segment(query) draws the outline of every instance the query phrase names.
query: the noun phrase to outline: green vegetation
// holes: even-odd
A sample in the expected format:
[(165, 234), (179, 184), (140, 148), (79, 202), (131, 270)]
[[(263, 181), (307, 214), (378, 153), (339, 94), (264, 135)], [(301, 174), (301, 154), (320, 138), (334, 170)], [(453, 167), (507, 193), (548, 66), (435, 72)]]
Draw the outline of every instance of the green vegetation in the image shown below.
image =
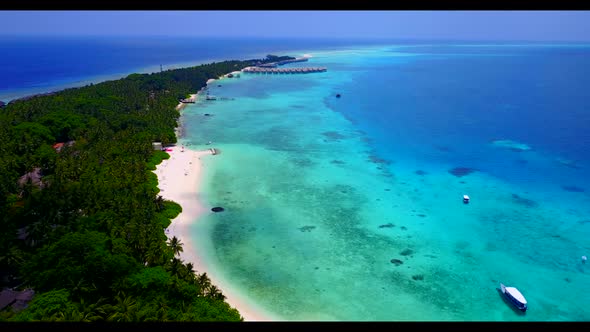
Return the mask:
[(150, 159), (147, 164), (147, 169), (150, 170), (156, 170), (156, 165), (161, 164), (162, 160), (169, 159), (170, 155), (164, 151), (159, 151), (155, 150), (153, 155)]
[(263, 62), (276, 62), (295, 59), (295, 57), (287, 56), (280, 56), (269, 54), (268, 56), (267, 54), (265, 61)]
[[(150, 74), (132, 74), (125, 78), (13, 101), (0, 110), (0, 267), (0, 283), (2, 287), (33, 288), (37, 295), (25, 310), (14, 314), (9, 307), (0, 313), (0, 320), (32, 321), (241, 321), (242, 317), (224, 301), (225, 297), (209, 278), (178, 258), (183, 246), (176, 238), (167, 240), (165, 229), (182, 209), (178, 204), (163, 199), (158, 195), (157, 178), (151, 171), (169, 154), (153, 149), (152, 142), (162, 142), (165, 146), (176, 142), (175, 129), (180, 114), (175, 108), (179, 99), (205, 86), (207, 80), (246, 67), (257, 61), (270, 62), (271, 58), (262, 60), (228, 61)], [(24, 174), (31, 175), (19, 181)]]

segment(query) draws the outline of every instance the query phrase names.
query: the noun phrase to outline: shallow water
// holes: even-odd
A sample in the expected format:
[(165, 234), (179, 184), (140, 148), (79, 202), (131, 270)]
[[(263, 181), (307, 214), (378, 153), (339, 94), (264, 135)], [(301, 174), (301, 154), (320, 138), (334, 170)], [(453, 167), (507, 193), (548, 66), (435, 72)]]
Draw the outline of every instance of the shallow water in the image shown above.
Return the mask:
[[(495, 47), (416, 45), (409, 47), (368, 47), (336, 52), (301, 51), (315, 56), (306, 65), (329, 67), (328, 72), (302, 75), (243, 75), (211, 84), (210, 93), (227, 100), (199, 101), (185, 110), (186, 142), (199, 147), (209, 140), (222, 153), (207, 160), (202, 196), (207, 205), (225, 207), (225, 212), (205, 215), (192, 230), (198, 250), (233, 287), (264, 308), (286, 320), (409, 321), (577, 321), (589, 320), (590, 265), (582, 264), (580, 256), (590, 254), (590, 197), (589, 154), (590, 101), (584, 92), (590, 78), (589, 48)], [(519, 288), (529, 302), (529, 312), (521, 316), (505, 303), (497, 291), (500, 282)], [(472, 203), (462, 204), (462, 194), (470, 194)], [(511, 140), (515, 145), (493, 144), (496, 140)], [(465, 168), (460, 172), (450, 173), (453, 168)]]

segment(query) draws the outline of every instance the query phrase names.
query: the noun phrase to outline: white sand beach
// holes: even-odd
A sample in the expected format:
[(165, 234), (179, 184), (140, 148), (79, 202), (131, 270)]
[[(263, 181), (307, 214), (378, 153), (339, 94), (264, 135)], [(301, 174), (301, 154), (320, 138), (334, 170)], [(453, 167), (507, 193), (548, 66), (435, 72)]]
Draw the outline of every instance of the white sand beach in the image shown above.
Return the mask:
[[(180, 110), (184, 108), (188, 104), (180, 102), (176, 107), (177, 110)], [(194, 102), (196, 100), (197, 96), (197, 94), (190, 94), (190, 97), (188, 99), (193, 101)]]
[(199, 275), (206, 272), (214, 285), (218, 286), (226, 297), (226, 302), (239, 311), (245, 321), (272, 321), (271, 317), (254, 309), (222, 286), (208, 270), (202, 258), (198, 256), (191, 241), (190, 232), (190, 225), (205, 213), (214, 213), (202, 205), (198, 198), (203, 166), (202, 158), (214, 158), (211, 149), (196, 151), (181, 145), (169, 147), (172, 151), (167, 151), (171, 158), (162, 161), (154, 172), (158, 178), (160, 194), (164, 199), (174, 201), (182, 206), (182, 211), (171, 223), (166, 233), (169, 239), (175, 236), (183, 243), (183, 251), (179, 257), (186, 263), (191, 262)]
[(242, 73), (241, 69), (240, 71), (234, 71), (230, 73), (223, 75), (215, 79), (213, 78), (208, 79), (206, 82), (207, 86), (208, 85), (218, 80), (222, 80), (227, 78), (231, 78), (228, 75), (232, 74), (231, 75), (235, 76)]

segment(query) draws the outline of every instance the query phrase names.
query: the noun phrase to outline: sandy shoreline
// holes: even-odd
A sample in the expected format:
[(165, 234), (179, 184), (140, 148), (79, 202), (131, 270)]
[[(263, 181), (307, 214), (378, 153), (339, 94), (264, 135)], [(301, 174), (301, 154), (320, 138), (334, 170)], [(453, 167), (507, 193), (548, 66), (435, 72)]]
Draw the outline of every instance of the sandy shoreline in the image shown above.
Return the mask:
[[(235, 294), (228, 292), (227, 287), (222, 287), (219, 281), (208, 270), (202, 258), (198, 256), (191, 241), (190, 232), (190, 225), (205, 213), (211, 213), (198, 199), (203, 167), (202, 158), (210, 158), (214, 157), (211, 150), (192, 150), (180, 144), (170, 147), (171, 151), (167, 151), (171, 158), (162, 161), (154, 172), (158, 178), (160, 194), (164, 199), (174, 201), (182, 206), (182, 211), (171, 223), (167, 231), (168, 238), (175, 236), (183, 243), (183, 251), (179, 256), (185, 263), (189, 262), (193, 263), (195, 270), (200, 274), (206, 272), (214, 285), (218, 286), (226, 297), (226, 302), (238, 310), (245, 321), (271, 321), (270, 315), (261, 312), (248, 305)], [(182, 109), (184, 104), (177, 105), (177, 109)], [(180, 127), (176, 129), (178, 135)]]
[(242, 71), (240, 70), (238, 71), (234, 71), (225, 75), (223, 75), (219, 77), (216, 79), (212, 78), (207, 80), (206, 83), (208, 85), (216, 81), (216, 80), (220, 80), (225, 78), (229, 78), (228, 75), (232, 75), (235, 76), (242, 73)]

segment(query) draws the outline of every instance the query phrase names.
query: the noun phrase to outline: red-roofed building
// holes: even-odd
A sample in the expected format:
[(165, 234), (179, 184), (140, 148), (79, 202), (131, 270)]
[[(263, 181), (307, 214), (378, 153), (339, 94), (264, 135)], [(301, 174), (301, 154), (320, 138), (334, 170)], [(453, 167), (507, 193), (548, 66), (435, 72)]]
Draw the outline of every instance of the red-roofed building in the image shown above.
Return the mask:
[(65, 146), (71, 146), (76, 142), (74, 141), (70, 141), (66, 142), (61, 142), (55, 143), (52, 147), (57, 151), (55, 152), (60, 152), (61, 149)]
[(55, 143), (53, 146), (54, 150), (55, 149), (58, 153), (64, 145), (66, 143)]

